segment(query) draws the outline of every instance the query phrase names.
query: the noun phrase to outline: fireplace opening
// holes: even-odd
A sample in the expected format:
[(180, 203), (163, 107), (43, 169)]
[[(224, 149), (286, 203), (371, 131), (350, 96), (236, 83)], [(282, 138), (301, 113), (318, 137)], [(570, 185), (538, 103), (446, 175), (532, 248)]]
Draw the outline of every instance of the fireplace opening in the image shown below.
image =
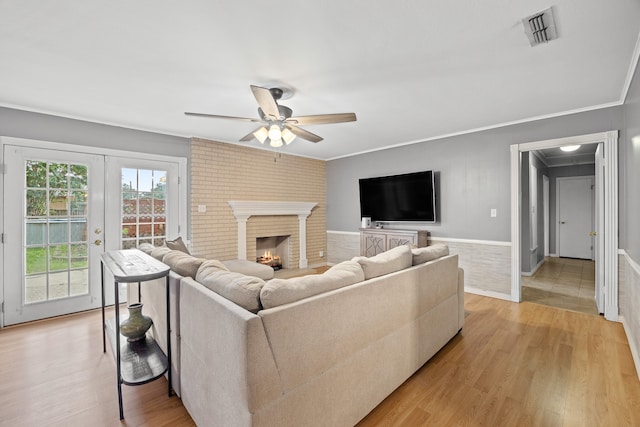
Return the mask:
[(289, 246), (290, 236), (271, 236), (267, 237), (260, 237), (256, 238), (256, 261), (262, 264), (271, 266), (275, 270), (279, 270), (285, 268), (289, 268), (288, 262), (289, 254)]

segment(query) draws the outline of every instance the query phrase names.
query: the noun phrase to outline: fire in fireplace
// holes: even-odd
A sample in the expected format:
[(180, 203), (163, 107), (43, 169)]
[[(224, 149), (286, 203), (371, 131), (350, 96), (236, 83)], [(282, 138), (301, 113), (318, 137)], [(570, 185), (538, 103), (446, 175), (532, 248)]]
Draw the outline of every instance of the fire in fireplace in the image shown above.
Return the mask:
[(275, 270), (279, 270), (283, 268), (288, 268), (288, 260), (290, 247), (290, 236), (269, 236), (267, 237), (260, 237), (256, 238), (256, 261), (262, 264), (271, 266)]
[(280, 256), (274, 254), (270, 251), (265, 251), (263, 255), (257, 258), (257, 262), (266, 265), (271, 266), (275, 270), (280, 270), (282, 267), (282, 261)]

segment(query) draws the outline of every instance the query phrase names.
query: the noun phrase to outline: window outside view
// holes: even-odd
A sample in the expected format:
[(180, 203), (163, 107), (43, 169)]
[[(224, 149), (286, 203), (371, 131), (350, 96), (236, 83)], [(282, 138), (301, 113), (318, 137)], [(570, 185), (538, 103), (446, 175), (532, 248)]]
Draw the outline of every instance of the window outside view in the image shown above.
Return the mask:
[(25, 167), (26, 182), (25, 195), (26, 206), (25, 225), (25, 282), (24, 302), (28, 304), (88, 294), (88, 256), (87, 227), (88, 205), (88, 170), (86, 165), (27, 160)]
[(166, 235), (167, 171), (129, 168), (122, 168), (121, 172), (122, 179), (121, 204), (122, 208), (121, 217), (121, 249), (136, 248), (141, 243), (150, 243), (157, 247), (163, 245)]

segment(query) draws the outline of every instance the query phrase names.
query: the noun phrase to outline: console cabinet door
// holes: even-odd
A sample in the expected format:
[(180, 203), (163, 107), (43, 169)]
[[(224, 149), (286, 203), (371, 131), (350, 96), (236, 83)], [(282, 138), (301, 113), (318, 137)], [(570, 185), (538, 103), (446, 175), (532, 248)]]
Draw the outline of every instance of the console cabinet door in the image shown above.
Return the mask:
[(387, 240), (386, 249), (388, 250), (399, 246), (411, 244), (413, 245), (417, 245), (416, 236), (415, 234), (387, 234)]
[(386, 250), (386, 235), (367, 232), (361, 234), (361, 256), (371, 257), (383, 252)]

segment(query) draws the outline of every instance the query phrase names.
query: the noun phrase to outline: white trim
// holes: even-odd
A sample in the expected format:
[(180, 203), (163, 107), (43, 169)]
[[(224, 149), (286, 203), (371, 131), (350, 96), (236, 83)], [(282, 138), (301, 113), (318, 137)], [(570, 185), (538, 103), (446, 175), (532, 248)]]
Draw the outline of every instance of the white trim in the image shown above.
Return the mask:
[(521, 240), (520, 229), (521, 207), (521, 193), (520, 188), (521, 184), (520, 173), (520, 163), (521, 155), (517, 144), (510, 146), (511, 198), (511, 261), (511, 274), (512, 278), (511, 291), (511, 301), (516, 302), (521, 302), (521, 288), (520, 284), (521, 266), (520, 250)]
[(498, 246), (506, 247), (511, 246), (511, 242), (491, 241), (482, 240), (464, 239), (443, 237), (429, 236), (428, 239), (429, 241), (433, 240), (440, 241), (456, 243), (477, 244), (483, 245)]
[(618, 226), (618, 130), (605, 132), (526, 143), (511, 145), (511, 203), (512, 253), (512, 299), (519, 302), (521, 297), (520, 274), (520, 229), (521, 224), (520, 211), (521, 207), (519, 178), (520, 172), (520, 152), (536, 150), (574, 144), (580, 144), (603, 143), (605, 163), (605, 185), (603, 202), (605, 207), (605, 230), (597, 230), (605, 238), (605, 250), (601, 260), (596, 260), (603, 263), (606, 287), (605, 306), (605, 319), (617, 322), (618, 316), (618, 273), (617, 262)]
[[(509, 247), (512, 243), (508, 241), (492, 241), (484, 240), (466, 239), (446, 237), (432, 236), (428, 236), (428, 241), (439, 241), (457, 243), (474, 244), (496, 246)], [(329, 234), (336, 234), (347, 235), (360, 236), (360, 232), (356, 232), (333, 230), (327, 230), (326, 233)]]
[(623, 255), (632, 268), (636, 271), (636, 272), (640, 277), (640, 264), (636, 263), (628, 254), (624, 249), (619, 249), (618, 252), (619, 255)]
[(543, 235), (544, 257), (549, 256), (550, 230), (550, 214), (549, 210), (550, 206), (550, 180), (549, 176), (543, 174)]
[(640, 56), (640, 33), (636, 42), (636, 44), (633, 52), (631, 61), (623, 87), (620, 100), (621, 100), (621, 104), (624, 104), (628, 95), (635, 71), (637, 67)]
[(490, 297), (499, 299), (507, 301), (513, 301), (510, 295), (504, 293), (479, 289), (479, 288), (464, 286), (464, 292), (482, 296)]
[(529, 272), (522, 272), (521, 275), (524, 276), (528, 277), (533, 276), (540, 267), (544, 264), (545, 260), (543, 259)]
[(349, 235), (360, 236), (360, 232), (351, 232), (343, 231), (331, 230), (327, 230), (326, 233), (329, 234), (336, 234)]
[(306, 221), (312, 210), (317, 204), (316, 202), (296, 202), (274, 201), (228, 201), (229, 204), (237, 221), (238, 229), (238, 259), (247, 259), (246, 230), (246, 225), (250, 216), (265, 216), (294, 215), (298, 216), (299, 224), (299, 268), (307, 268), (308, 264), (308, 260), (306, 257)]

